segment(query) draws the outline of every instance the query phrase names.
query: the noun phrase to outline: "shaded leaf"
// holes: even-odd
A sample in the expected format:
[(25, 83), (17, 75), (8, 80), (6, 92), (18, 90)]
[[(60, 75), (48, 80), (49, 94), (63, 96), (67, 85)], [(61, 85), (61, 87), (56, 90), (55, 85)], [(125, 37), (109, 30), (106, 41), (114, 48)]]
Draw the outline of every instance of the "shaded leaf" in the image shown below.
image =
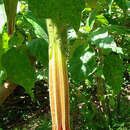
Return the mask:
[(14, 47), (16, 47), (21, 46), (24, 41), (24, 36), (19, 32), (15, 32), (14, 35), (12, 35), (8, 42), (9, 48)]
[(34, 86), (34, 83), (35, 75), (33, 67), (32, 67), (30, 62), (27, 56), (24, 54), (16, 50), (16, 48), (12, 48), (3, 55), (1, 60), (2, 66), (6, 69), (7, 75), (9, 78), (10, 79), (17, 84), (18, 84), (24, 87), (27, 92), (32, 95), (34, 94), (31, 92), (31, 88), (35, 87)]
[(38, 38), (40, 39), (35, 39), (30, 42), (27, 46), (28, 46), (30, 51), (32, 55), (36, 57), (44, 66), (48, 66), (48, 45), (47, 41), (44, 40), (44, 39)]
[(122, 81), (123, 83), (123, 74), (124, 70), (123, 63), (121, 59), (118, 55), (112, 54), (109, 55), (104, 57), (104, 64), (103, 71), (105, 78), (106, 82), (113, 88), (114, 93), (116, 93), (116, 94), (120, 92)]

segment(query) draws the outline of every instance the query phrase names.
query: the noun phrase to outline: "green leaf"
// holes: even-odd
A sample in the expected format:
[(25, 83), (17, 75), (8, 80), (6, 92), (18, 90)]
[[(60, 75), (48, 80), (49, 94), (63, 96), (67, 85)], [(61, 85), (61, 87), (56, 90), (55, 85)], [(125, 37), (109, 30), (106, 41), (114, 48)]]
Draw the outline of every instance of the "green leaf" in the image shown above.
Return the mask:
[(95, 53), (92, 48), (91, 49), (87, 43), (83, 44), (85, 45), (82, 45), (75, 49), (75, 52), (74, 52), (72, 57), (69, 62), (69, 70), (71, 74), (73, 80), (74, 80), (78, 83), (86, 79), (88, 75), (89, 76), (92, 73), (95, 68), (96, 64), (95, 55)]
[(96, 9), (89, 15), (89, 16), (87, 20), (87, 24), (86, 25), (90, 27), (91, 31), (93, 27), (93, 25), (94, 25), (97, 12)]
[(44, 40), (44, 39), (38, 38), (40, 39), (36, 39), (32, 40), (30, 43), (29, 42), (27, 46), (28, 46), (30, 51), (32, 55), (36, 57), (44, 66), (48, 66), (48, 45), (47, 41)]
[(114, 107), (115, 106), (115, 102), (114, 97), (110, 97), (109, 101), (109, 105), (110, 104)]
[(58, 1), (50, 0), (38, 0), (40, 1), (34, 0), (29, 0), (28, 2), (29, 8), (33, 13), (36, 17), (41, 18), (51, 18), (56, 21), (57, 21), (57, 20), (66, 24), (70, 24), (71, 25), (76, 29), (78, 29), (80, 22), (81, 12), (83, 9), (85, 5), (85, 0), (56, 0)]
[(82, 22), (80, 25), (79, 31), (84, 34), (86, 34), (90, 32), (93, 28), (94, 25), (97, 12), (96, 9), (94, 11), (90, 13), (88, 18), (86, 19), (85, 24), (85, 26)]
[(127, 0), (115, 0), (116, 3), (121, 9), (126, 10), (128, 9), (127, 2)]
[(104, 53), (108, 55), (110, 52), (114, 52), (123, 54), (122, 50), (119, 46), (118, 48), (114, 40), (114, 38), (112, 35), (108, 35), (108, 32), (106, 28), (101, 28), (99, 29), (98, 29), (95, 31), (89, 34), (89, 38), (88, 38), (92, 45), (94, 45), (99, 48), (101, 48)]
[(23, 37), (22, 33), (18, 32), (15, 32), (14, 35), (12, 35), (8, 42), (9, 48), (16, 47), (17, 47), (21, 46), (24, 41), (24, 35)]
[(27, 12), (24, 16), (25, 19), (31, 24), (33, 29), (34, 29), (34, 32), (38, 38), (42, 38), (46, 40), (47, 41), (48, 41), (48, 37), (47, 32), (46, 24), (44, 19), (41, 20), (34, 17), (31, 12)]
[(123, 83), (123, 76), (124, 68), (123, 63), (121, 59), (118, 55), (112, 54), (105, 56), (104, 59), (104, 64), (103, 71), (105, 78), (105, 79), (109, 86), (110, 85), (113, 89), (114, 93), (117, 94), (120, 92), (122, 81)]
[(108, 9), (109, 7), (108, 12), (110, 15), (111, 13), (112, 4), (114, 0), (107, 0), (108, 4)]
[(9, 48), (8, 44), (9, 38), (8, 34), (5, 32), (2, 34), (2, 49), (4, 49), (4, 51), (7, 51)]
[(98, 15), (96, 16), (97, 20), (98, 21), (103, 24), (106, 25), (110, 24), (109, 23), (107, 19), (102, 15)]
[(130, 8), (130, 1), (127, 1), (127, 7)]
[(108, 28), (110, 31), (115, 32), (119, 34), (130, 34), (130, 29), (128, 29), (124, 26), (114, 25), (110, 25)]
[(10, 79), (17, 84), (18, 84), (24, 87), (27, 92), (32, 96), (33, 96), (33, 94), (31, 90), (34, 86), (35, 73), (33, 67), (32, 67), (30, 62), (28, 58), (25, 54), (22, 53), (17, 50), (15, 49), (17, 48), (13, 48), (9, 50), (2, 56), (1, 62), (3, 67), (6, 69), (7, 75), (9, 78)]

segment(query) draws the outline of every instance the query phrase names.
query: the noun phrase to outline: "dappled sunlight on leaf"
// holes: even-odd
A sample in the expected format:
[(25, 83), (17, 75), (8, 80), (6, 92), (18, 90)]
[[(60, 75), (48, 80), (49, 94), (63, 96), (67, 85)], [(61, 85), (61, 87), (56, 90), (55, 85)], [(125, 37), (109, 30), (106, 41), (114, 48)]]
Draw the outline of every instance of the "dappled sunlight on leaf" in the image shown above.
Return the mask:
[(95, 54), (95, 53), (92, 48), (87, 45), (87, 43), (83, 44), (85, 45), (82, 45), (75, 49), (74, 54), (73, 52), (73, 57), (71, 58), (69, 62), (70, 66), (69, 67), (69, 71), (71, 72), (72, 80), (73, 78), (76, 82), (80, 82), (86, 79), (88, 75), (92, 73), (92, 72), (95, 68), (96, 63)]

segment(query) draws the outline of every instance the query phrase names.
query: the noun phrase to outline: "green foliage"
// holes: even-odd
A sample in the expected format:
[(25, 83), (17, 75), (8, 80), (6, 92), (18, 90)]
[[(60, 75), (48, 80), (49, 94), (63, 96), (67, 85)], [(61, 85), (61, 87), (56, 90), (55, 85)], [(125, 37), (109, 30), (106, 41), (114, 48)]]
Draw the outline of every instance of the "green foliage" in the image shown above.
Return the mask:
[(130, 29), (129, 29), (124, 26), (115, 25), (111, 25), (107, 28), (111, 31), (109, 32), (116, 32), (116, 33), (121, 35), (126, 34), (130, 34)]
[(91, 14), (90, 12), (90, 15), (87, 20), (87, 26), (89, 26), (92, 31), (93, 25), (94, 25), (97, 12), (95, 9)]
[(115, 94), (119, 93), (121, 88), (121, 85), (123, 81), (123, 71), (124, 73), (123, 63), (121, 59), (118, 55), (112, 54), (107, 55), (109, 56), (105, 56), (104, 61), (103, 74), (104, 72), (106, 82), (113, 88)]
[(111, 11), (113, 0), (107, 0), (108, 4), (108, 13), (111, 14)]
[(43, 66), (46, 66), (44, 67), (48, 66), (48, 45), (47, 41), (44, 40), (44, 39), (38, 38), (40, 39), (35, 39), (33, 40), (29, 43), (28, 44), (29, 50), (33, 57), (34, 55), (37, 59), (37, 60), (41, 62)]
[(122, 0), (118, 1), (120, 0), (115, 0), (117, 4), (121, 9), (126, 10), (128, 9), (127, 5), (127, 1), (129, 0)]
[(96, 17), (98, 22), (102, 23), (100, 24), (108, 25), (109, 23), (107, 19), (102, 15), (97, 15)]
[(75, 50), (72, 57), (69, 62), (69, 69), (71, 73), (72, 79), (76, 81), (78, 83), (86, 79), (88, 75), (89, 76), (92, 73), (95, 68), (96, 62), (95, 57), (95, 53), (91, 47), (86, 43), (84, 43), (84, 44), (75, 49)]
[(9, 48), (16, 47), (21, 47), (24, 42), (24, 40), (25, 40), (23, 35), (21, 35), (23, 34), (19, 32), (15, 32), (13, 36), (10, 38), (8, 42)]
[(31, 88), (35, 87), (34, 86), (35, 76), (34, 69), (33, 69), (27, 56), (21, 52), (19, 52), (16, 48), (12, 48), (3, 55), (1, 60), (2, 64), (2, 66), (6, 69), (7, 75), (9, 78), (17, 84), (18, 84), (24, 87), (27, 92), (32, 95)]
[(89, 34), (89, 38), (88, 38), (92, 45), (95, 45), (96, 47), (101, 48), (104, 54), (108, 54), (113, 51), (114, 52), (123, 54), (121, 53), (123, 53), (121, 48), (119, 46), (118, 48), (114, 40), (114, 37), (108, 34), (108, 32), (106, 28), (100, 28), (96, 30), (97, 31), (92, 32)]
[(24, 16), (24, 17), (31, 25), (31, 26), (34, 30), (35, 35), (40, 38), (44, 38), (47, 42), (48, 41), (48, 37), (47, 33), (46, 24), (44, 19), (41, 20), (34, 17), (31, 12), (27, 12)]
[(29, 0), (28, 5), (29, 3), (29, 8), (33, 13), (34, 14), (39, 18), (51, 18), (56, 21), (58, 22), (60, 20), (62, 22), (66, 24), (70, 24), (72, 26), (77, 29), (78, 28), (80, 23), (81, 11), (83, 10), (85, 3), (85, 1), (83, 0), (65, 0), (67, 1), (63, 0), (56, 0), (58, 1), (50, 0), (40, 0), (38, 3), (37, 0)]

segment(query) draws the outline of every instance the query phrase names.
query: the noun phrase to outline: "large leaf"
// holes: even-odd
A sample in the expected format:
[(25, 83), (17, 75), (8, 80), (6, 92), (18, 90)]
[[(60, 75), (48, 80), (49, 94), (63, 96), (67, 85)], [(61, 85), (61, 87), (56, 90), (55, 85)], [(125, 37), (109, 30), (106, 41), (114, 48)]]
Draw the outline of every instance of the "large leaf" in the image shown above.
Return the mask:
[(69, 62), (69, 70), (71, 74), (73, 80), (74, 80), (78, 83), (86, 79), (88, 75), (89, 76), (92, 73), (95, 68), (96, 64), (95, 56), (95, 52), (92, 50), (93, 49), (89, 47), (88, 44), (85, 43), (85, 44), (78, 47), (73, 54), (73, 55)]
[(40, 1), (34, 0), (29, 0), (28, 5), (29, 3), (29, 8), (33, 13), (33, 14), (39, 18), (51, 18), (63, 22), (67, 24), (71, 24), (74, 28), (77, 28), (79, 26), (80, 22), (81, 11), (83, 10), (85, 4), (85, 0), (56, 0), (58, 1), (52, 0), (38, 0)]
[(119, 56), (114, 54), (109, 54), (111, 55), (105, 56), (104, 61), (104, 66), (103, 71), (105, 78), (106, 82), (111, 86), (116, 94), (120, 92), (121, 86), (123, 79), (123, 72), (124, 70), (123, 63)]
[(40, 38), (38, 39), (31, 40), (33, 41), (29, 43), (28, 46), (30, 51), (32, 55), (36, 57), (44, 66), (48, 66), (48, 45), (47, 41), (46, 41), (43, 39)]
[(101, 48), (104, 53), (107, 54), (108, 54), (113, 51), (113, 52), (120, 53), (122, 54), (123, 52), (122, 53), (122, 48), (118, 47), (117, 46), (114, 40), (114, 37), (111, 35), (109, 35), (107, 30), (102, 28), (98, 29), (95, 31), (89, 34), (89, 41), (90, 41), (93, 46), (94, 44), (97, 48)]
[(1, 60), (2, 64), (2, 66), (6, 69), (7, 75), (9, 78), (10, 79), (15, 82), (15, 83), (20, 85), (24, 87), (27, 92), (32, 95), (31, 88), (35, 87), (34, 86), (34, 83), (35, 75), (33, 67), (32, 67), (30, 62), (27, 56), (24, 54), (16, 50), (16, 48), (12, 48), (3, 55)]

